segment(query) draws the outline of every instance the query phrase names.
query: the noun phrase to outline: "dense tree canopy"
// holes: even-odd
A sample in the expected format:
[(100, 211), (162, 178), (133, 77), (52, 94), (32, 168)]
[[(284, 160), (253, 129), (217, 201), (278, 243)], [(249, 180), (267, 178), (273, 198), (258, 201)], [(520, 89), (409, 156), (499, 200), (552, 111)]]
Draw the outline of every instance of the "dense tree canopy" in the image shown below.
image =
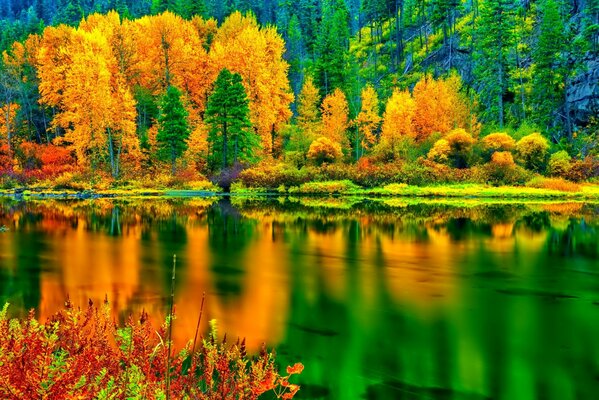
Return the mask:
[[(495, 153), (513, 153), (512, 161), (539, 172), (545, 172), (546, 162), (531, 161), (522, 154), (527, 146), (505, 146), (535, 132), (548, 143), (545, 159), (562, 150), (579, 162), (596, 157), (599, 98), (594, 67), (599, 49), (596, 3), (565, 0), (498, 1), (344, 0), (256, 1), (234, 0), (8, 0), (0, 4), (0, 124), (2, 171), (19, 174), (44, 164), (32, 149), (36, 146), (61, 154), (55, 160), (70, 160), (72, 170), (62, 172), (108, 176), (112, 179), (137, 178), (166, 164), (190, 176), (208, 175), (238, 163), (244, 168), (259, 161), (304, 167), (308, 162), (369, 165), (373, 163), (426, 161), (462, 168), (492, 161)], [(455, 147), (459, 128), (472, 137), (474, 157), (456, 156)], [(506, 154), (494, 158), (509, 160)]]

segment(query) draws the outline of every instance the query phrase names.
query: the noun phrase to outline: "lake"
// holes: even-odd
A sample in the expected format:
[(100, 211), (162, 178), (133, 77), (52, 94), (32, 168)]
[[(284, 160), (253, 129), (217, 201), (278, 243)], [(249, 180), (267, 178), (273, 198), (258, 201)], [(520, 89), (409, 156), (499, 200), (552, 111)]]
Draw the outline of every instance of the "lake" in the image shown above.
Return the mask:
[(565, 203), (498, 203), (469, 200), (418, 201), (405, 199), (301, 198), (235, 198), (188, 198), (0, 201), (0, 225), (9, 229), (0, 233), (0, 302), (10, 301), (13, 315), (22, 315), (33, 307), (42, 319), (61, 308), (68, 295), (76, 306), (109, 299), (115, 318), (121, 321), (146, 309), (158, 324), (165, 315), (170, 291), (173, 254), (177, 254), (174, 337), (178, 345), (193, 337), (204, 292), (205, 302), (201, 331), (206, 332), (209, 320), (216, 319), (219, 333), (230, 338), (245, 337), (251, 351), (257, 351), (263, 343), (275, 349), (281, 366), (301, 361), (305, 366), (297, 399), (596, 399), (599, 394), (599, 204)]

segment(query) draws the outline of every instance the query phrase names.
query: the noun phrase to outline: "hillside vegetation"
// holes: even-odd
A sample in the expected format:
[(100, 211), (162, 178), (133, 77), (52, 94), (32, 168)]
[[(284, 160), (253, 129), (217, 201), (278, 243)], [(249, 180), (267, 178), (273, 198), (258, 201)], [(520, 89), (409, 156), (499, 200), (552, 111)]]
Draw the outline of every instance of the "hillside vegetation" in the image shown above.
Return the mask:
[(474, 183), (522, 185), (541, 174), (577, 182), (596, 179), (599, 172), (598, 150), (599, 70), (599, 4), (594, 0), (502, 0), (498, 1), (380, 0), (239, 0), (235, 1), (11, 0), (0, 4), (2, 60), (0, 68), (0, 182), (4, 188), (26, 185), (78, 189), (118, 187), (163, 187), (211, 188), (209, 180), (227, 189), (233, 182), (243, 187), (272, 188), (297, 186), (310, 181), (348, 180), (365, 188), (389, 184)]

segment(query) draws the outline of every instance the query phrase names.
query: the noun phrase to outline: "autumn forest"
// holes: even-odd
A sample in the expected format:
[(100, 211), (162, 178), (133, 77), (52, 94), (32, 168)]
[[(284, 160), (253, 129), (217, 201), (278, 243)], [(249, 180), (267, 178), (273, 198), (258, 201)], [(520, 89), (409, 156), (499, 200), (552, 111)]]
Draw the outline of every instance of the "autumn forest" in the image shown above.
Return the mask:
[[(568, 186), (566, 182), (542, 181), (540, 174), (578, 183), (597, 177), (597, 92), (587, 93), (587, 104), (576, 109), (569, 92), (579, 77), (587, 73), (597, 52), (597, 4), (554, 0), (481, 2), (301, 0), (296, 8), (286, 2), (227, 2), (224, 13), (213, 3), (198, 1), (157, 1), (145, 8), (124, 2), (6, 2), (2, 42), (4, 47), (1, 67), (0, 164), (2, 186), (40, 185), (69, 188), (148, 187), (223, 188), (283, 190), (312, 181), (339, 181), (370, 188), (398, 182), (413, 185), (465, 182), (510, 185)], [(569, 34), (573, 46), (564, 44)]]

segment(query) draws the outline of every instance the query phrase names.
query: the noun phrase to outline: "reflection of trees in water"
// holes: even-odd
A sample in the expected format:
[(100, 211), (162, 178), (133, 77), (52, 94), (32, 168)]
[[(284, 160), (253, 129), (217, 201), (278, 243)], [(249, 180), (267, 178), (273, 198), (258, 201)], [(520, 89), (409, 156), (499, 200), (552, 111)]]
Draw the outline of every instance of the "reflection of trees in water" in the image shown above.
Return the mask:
[(595, 226), (589, 225), (584, 218), (580, 219), (570, 219), (566, 229), (562, 230), (551, 228), (548, 243), (548, 250), (550, 255), (571, 256), (580, 256), (587, 257), (591, 259), (595, 259), (599, 258), (599, 229)]
[(517, 222), (517, 226), (521, 226), (533, 232), (538, 233), (546, 230), (551, 227), (550, 214), (545, 211), (540, 212), (533, 212), (525, 215)]
[[(245, 269), (247, 262), (244, 257), (244, 251), (255, 235), (256, 222), (242, 217), (237, 208), (233, 207), (228, 197), (221, 199), (208, 210), (207, 216), (209, 233), (208, 237), (211, 254), (211, 264), (210, 269), (214, 276), (216, 290), (223, 299), (240, 296), (243, 290), (243, 280), (246, 273)], [(252, 262), (259, 262), (257, 259)]]

